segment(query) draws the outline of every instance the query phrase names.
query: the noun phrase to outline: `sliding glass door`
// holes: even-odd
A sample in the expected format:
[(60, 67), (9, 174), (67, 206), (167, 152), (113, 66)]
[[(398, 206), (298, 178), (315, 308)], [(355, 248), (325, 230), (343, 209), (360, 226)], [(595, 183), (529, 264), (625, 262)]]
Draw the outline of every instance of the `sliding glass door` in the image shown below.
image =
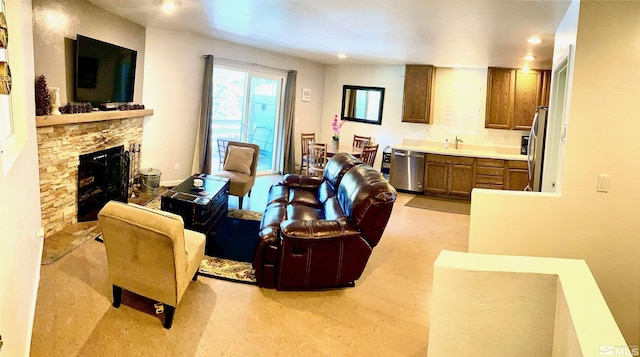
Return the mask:
[[(280, 171), (281, 159), (281, 136), (282, 131), (280, 118), (282, 105), (282, 91), (285, 79), (284, 75), (278, 75), (217, 64), (214, 66), (213, 83), (213, 102), (212, 131), (215, 145), (217, 141), (230, 140), (246, 142), (257, 144), (260, 148), (258, 167), (258, 173), (272, 173)], [(220, 151), (218, 160), (223, 160), (224, 152)], [(214, 152), (218, 152), (216, 146)]]

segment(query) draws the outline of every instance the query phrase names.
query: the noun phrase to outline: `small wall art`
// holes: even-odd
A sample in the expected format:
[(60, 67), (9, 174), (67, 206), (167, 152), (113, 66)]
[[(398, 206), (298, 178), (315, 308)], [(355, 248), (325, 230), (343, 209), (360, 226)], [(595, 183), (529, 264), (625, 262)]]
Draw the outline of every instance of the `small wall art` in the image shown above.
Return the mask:
[(309, 89), (303, 88), (302, 91), (302, 96), (301, 100), (304, 102), (309, 102), (310, 100), (311, 94), (311, 90)]

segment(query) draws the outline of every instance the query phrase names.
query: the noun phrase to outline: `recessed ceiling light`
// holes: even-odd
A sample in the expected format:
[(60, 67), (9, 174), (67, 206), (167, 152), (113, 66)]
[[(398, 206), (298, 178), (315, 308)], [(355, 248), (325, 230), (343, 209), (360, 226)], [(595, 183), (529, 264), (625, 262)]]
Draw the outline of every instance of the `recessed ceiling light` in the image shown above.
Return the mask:
[(536, 59), (536, 57), (532, 55), (527, 55), (523, 57), (525, 58), (524, 59), (527, 61), (534, 61), (532, 60)]
[(527, 40), (529, 42), (527, 43), (534, 44), (540, 44), (542, 42), (540, 38), (536, 37), (532, 37)]
[(162, 4), (162, 8), (165, 13), (169, 13), (173, 12), (180, 3), (179, 1), (171, 0), (165, 0)]
[(338, 55), (337, 53), (337, 57), (340, 59), (346, 59), (347, 57), (347, 55), (343, 53), (339, 53)]

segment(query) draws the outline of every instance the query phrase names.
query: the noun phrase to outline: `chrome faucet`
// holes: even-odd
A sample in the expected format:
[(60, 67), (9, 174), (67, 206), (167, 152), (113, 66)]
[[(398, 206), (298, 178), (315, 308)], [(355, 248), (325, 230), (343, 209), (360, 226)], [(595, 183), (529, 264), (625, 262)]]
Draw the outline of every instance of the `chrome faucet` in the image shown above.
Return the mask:
[(455, 142), (455, 148), (457, 151), (458, 147), (458, 143), (463, 143), (463, 140), (458, 138), (456, 135)]

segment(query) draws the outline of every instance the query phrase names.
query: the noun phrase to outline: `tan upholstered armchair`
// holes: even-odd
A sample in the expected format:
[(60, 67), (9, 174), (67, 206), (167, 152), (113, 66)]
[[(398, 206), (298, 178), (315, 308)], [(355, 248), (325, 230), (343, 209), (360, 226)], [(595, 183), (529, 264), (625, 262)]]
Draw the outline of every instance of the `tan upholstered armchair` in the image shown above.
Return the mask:
[(200, 262), (204, 258), (205, 236), (200, 233), (185, 229), (181, 217), (171, 213), (147, 208), (132, 204), (110, 201), (104, 207), (98, 215), (108, 260), (109, 276), (113, 289), (113, 306), (119, 308), (123, 289), (165, 304), (165, 315), (164, 328), (171, 328), (174, 313), (191, 279), (196, 280)]
[(239, 209), (242, 209), (243, 198), (246, 194), (251, 195), (251, 190), (255, 182), (260, 148), (258, 145), (244, 142), (229, 141), (227, 147), (224, 161), (223, 170), (217, 172), (213, 172), (212, 175), (225, 177), (230, 180), (229, 194), (239, 197)]

